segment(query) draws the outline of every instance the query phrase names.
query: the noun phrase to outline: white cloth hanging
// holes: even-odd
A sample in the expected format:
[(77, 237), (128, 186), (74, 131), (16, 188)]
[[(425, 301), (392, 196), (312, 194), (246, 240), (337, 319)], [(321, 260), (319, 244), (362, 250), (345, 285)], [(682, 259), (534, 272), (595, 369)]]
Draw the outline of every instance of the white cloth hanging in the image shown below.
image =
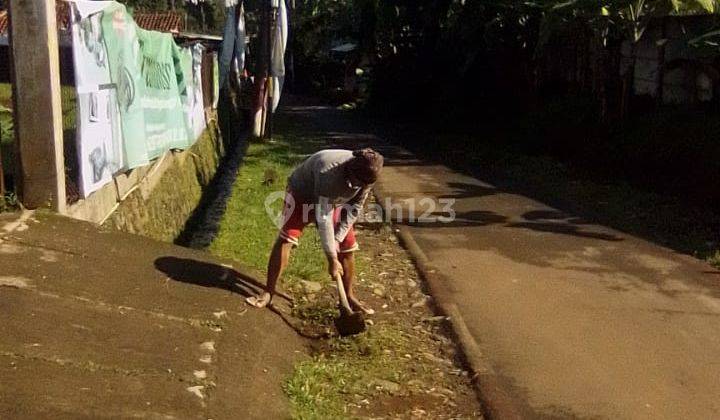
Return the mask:
[(285, 68), (284, 57), (287, 44), (288, 30), (288, 21), (285, 0), (278, 0), (278, 6), (277, 15), (271, 55), (272, 58), (271, 73), (270, 73), (273, 78), (272, 89), (273, 87), (272, 97), (273, 101), (272, 106), (272, 112), (275, 112), (279, 103), (285, 76)]

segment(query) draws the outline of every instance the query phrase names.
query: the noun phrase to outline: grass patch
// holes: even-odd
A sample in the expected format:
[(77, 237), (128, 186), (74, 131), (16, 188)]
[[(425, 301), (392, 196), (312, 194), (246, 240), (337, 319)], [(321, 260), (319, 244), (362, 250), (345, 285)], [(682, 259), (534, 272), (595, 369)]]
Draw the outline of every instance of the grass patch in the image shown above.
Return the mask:
[[(11, 85), (6, 83), (0, 83), (0, 154), (3, 171), (7, 174), (13, 173), (15, 163), (13, 131), (12, 100), (12, 92)], [(0, 206), (0, 211), (4, 211), (7, 208), (4, 197)]]
[[(479, 412), (475, 395), (469, 385), (467, 373), (452, 363), (456, 356), (454, 345), (444, 334), (442, 321), (427, 321), (432, 317), (411, 260), (401, 249), (389, 228), (372, 229), (365, 226), (356, 231), (364, 246), (356, 255), (356, 292), (369, 304), (379, 310), (367, 332), (357, 337), (312, 340), (312, 357), (297, 364), (285, 383), (284, 390), (290, 401), (293, 418), (305, 419), (373, 417), (378, 418), (414, 417), (441, 418), (476, 418)], [(277, 119), (275, 141), (271, 143), (252, 143), (247, 149), (216, 237), (208, 249), (215, 254), (263, 271), (278, 229), (266, 212), (265, 202), (269, 194), (276, 193), (276, 199), (270, 206), (275, 213), (280, 211), (287, 177), (298, 163), (308, 154), (328, 146), (328, 142), (312, 114), (283, 115)], [(318, 335), (332, 331), (337, 302), (326, 269), (326, 262), (316, 229), (313, 225), (307, 227), (281, 281), (296, 300), (291, 313), (302, 322), (298, 329)], [(303, 281), (320, 283), (320, 290), (314, 285)], [(268, 174), (272, 174), (273, 182), (267, 182)]]
[(2, 158), (2, 167), (6, 173), (11, 173), (14, 166), (14, 141), (13, 134), (14, 136), (12, 111), (0, 105), (0, 155)]
[(425, 381), (431, 381), (432, 369), (422, 369), (426, 366), (404, 355), (417, 352), (412, 340), (399, 329), (390, 325), (379, 325), (362, 335), (346, 338), (334, 338), (327, 343), (327, 347), (312, 359), (297, 365), (291, 378), (286, 382), (285, 391), (293, 403), (294, 408), (293, 417), (300, 419), (333, 418), (349, 417), (346, 406), (350, 402), (359, 403), (370, 395), (394, 393), (393, 384), (406, 383), (411, 376), (419, 381), (418, 370), (422, 370), (421, 375)]
[[(299, 138), (286, 135), (276, 135), (274, 143), (253, 143), (249, 147), (236, 181), (217, 237), (210, 246), (210, 251), (220, 256), (237, 260), (244, 264), (264, 271), (271, 248), (277, 236), (278, 229), (266, 212), (265, 203), (268, 196), (275, 193), (278, 198), (270, 205), (275, 215), (282, 209), (282, 195), (286, 186), (286, 180), (296, 165), (309, 153), (314, 151), (313, 147), (302, 143)], [(291, 281), (301, 279), (312, 281), (326, 280), (325, 259), (316, 230), (313, 226), (308, 226), (305, 230), (299, 247), (293, 252), (291, 263), (283, 277)], [(274, 182), (268, 183), (265, 178), (268, 172), (273, 174)]]

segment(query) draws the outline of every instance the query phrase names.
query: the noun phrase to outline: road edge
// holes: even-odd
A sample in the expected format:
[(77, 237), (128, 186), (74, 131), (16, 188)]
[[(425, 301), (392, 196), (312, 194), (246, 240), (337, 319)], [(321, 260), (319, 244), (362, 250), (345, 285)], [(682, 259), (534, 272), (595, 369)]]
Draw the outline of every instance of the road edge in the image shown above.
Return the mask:
[[(393, 232), (399, 239), (401, 244), (409, 253), (420, 276), (426, 283), (433, 298), (436, 311), (447, 318), (450, 329), (459, 348), (463, 361), (471, 374), (470, 378), (485, 417), (489, 419), (521, 419), (527, 417), (523, 415), (527, 410), (522, 409), (520, 404), (505, 391), (501, 382), (470, 332), (458, 308), (451, 300), (437, 270), (433, 268), (427, 257), (415, 240), (408, 227), (397, 224), (390, 220), (393, 227)], [(387, 215), (386, 203), (389, 196), (379, 180), (373, 189), (377, 203), (381, 206), (383, 213)]]

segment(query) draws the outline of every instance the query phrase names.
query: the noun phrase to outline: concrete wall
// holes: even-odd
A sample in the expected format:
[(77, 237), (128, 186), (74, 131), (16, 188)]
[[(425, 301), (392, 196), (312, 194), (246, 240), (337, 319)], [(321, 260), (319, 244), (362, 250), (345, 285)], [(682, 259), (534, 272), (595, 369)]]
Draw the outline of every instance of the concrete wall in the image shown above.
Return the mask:
[(126, 174), (122, 174), (86, 199), (81, 200), (68, 208), (67, 215), (74, 218), (90, 221), (107, 227), (147, 236), (164, 241), (173, 241), (183, 229), (185, 223), (198, 204), (204, 187), (208, 185), (217, 171), (219, 164), (226, 151), (217, 126), (216, 120), (212, 120), (205, 132), (188, 151), (168, 151), (149, 166), (134, 169)]

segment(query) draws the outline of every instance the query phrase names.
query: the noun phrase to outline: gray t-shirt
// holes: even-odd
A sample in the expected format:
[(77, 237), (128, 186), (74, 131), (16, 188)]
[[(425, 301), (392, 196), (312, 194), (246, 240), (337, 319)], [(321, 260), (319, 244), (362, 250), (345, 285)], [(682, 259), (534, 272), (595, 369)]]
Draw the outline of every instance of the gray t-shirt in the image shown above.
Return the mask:
[[(316, 222), (323, 247), (328, 256), (336, 257), (336, 242), (342, 242), (359, 215), (363, 204), (371, 187), (352, 186), (345, 175), (345, 165), (354, 157), (351, 150), (327, 149), (313, 154), (300, 164), (289, 177), (288, 184), (294, 195), (305, 203), (315, 205)], [(343, 205), (348, 210), (343, 213), (336, 230), (333, 221), (333, 212), (335, 208)]]

